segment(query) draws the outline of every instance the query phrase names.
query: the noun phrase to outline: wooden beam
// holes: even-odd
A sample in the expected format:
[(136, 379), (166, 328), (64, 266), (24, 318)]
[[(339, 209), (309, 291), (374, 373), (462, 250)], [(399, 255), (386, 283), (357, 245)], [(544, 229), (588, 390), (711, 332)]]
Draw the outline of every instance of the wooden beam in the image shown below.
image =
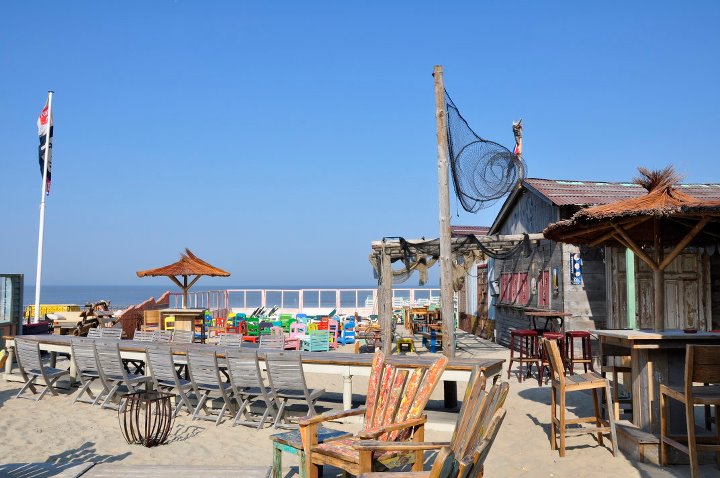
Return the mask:
[(613, 226), (623, 239), (625, 242), (626, 246), (630, 248), (640, 259), (647, 263), (649, 267), (653, 270), (659, 269), (658, 265), (639, 247), (619, 225), (613, 223)]
[[(654, 298), (654, 328), (658, 331), (663, 331), (665, 327), (665, 318), (666, 314), (665, 307), (664, 268), (658, 266), (653, 272)], [(659, 266), (663, 261), (664, 248), (661, 235), (659, 217), (653, 217), (654, 260)]]
[(384, 252), (381, 256), (380, 278), (378, 294), (378, 312), (381, 329), (382, 348), (384, 355), (389, 356), (392, 352), (392, 294), (392, 284), (393, 276), (390, 255)]
[[(613, 230), (601, 236), (597, 239), (590, 243), (589, 244), (590, 247), (595, 247), (606, 241), (618, 233), (613, 229)], [(651, 218), (645, 217), (637, 221), (626, 223), (620, 223), (623, 224), (631, 224), (629, 228), (625, 228), (628, 230), (633, 228), (645, 222)]]
[(692, 240), (707, 224), (710, 220), (710, 217), (705, 217), (697, 223), (663, 260), (660, 264), (659, 268), (663, 270), (673, 261)]

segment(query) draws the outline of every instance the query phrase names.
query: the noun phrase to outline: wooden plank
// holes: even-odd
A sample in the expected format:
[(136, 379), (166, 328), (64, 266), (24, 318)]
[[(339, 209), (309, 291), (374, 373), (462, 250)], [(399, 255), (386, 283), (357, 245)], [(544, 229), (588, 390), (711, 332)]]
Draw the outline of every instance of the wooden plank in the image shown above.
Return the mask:
[(9, 477), (42, 477), (65, 478), (75, 478), (81, 476), (88, 476), (83, 474), (89, 469), (93, 467), (94, 463), (85, 463), (77, 464), (67, 463), (63, 464), (41, 463), (12, 463), (8, 464), (0, 464), (0, 476)]
[(99, 463), (83, 474), (82, 478), (115, 478), (119, 477), (168, 478), (176, 478), (180, 476), (201, 476), (205, 478), (234, 478), (240, 476), (244, 478), (269, 478), (271, 473), (271, 467), (218, 466), (192, 465), (125, 465), (113, 463)]

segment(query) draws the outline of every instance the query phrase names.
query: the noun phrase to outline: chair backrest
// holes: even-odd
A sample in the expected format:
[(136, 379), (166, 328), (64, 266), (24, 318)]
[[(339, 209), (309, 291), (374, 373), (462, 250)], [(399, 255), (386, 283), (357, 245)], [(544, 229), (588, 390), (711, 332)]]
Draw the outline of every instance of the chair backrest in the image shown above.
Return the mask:
[(95, 352), (95, 341), (81, 338), (72, 339), (71, 348), (72, 357), (75, 363), (76, 369), (79, 374), (87, 373), (96, 374), (99, 372), (99, 368)]
[(144, 342), (152, 342), (154, 333), (153, 331), (147, 331), (139, 330), (134, 332), (133, 341)]
[(266, 334), (269, 335), (273, 326), (273, 323), (268, 321), (263, 320), (259, 322), (258, 326), (258, 330), (260, 335)]
[(228, 372), (232, 385), (236, 390), (256, 387), (264, 389), (264, 384), (256, 354), (252, 352), (246, 352), (235, 349), (226, 349), (225, 354), (227, 362)]
[(565, 376), (564, 372), (565, 370), (564, 363), (557, 343), (555, 340), (551, 340), (540, 338), (543, 347), (548, 357), (552, 379), (552, 380), (560, 383), (561, 387), (564, 387), (565, 383)]
[(720, 345), (686, 345), (686, 352), (685, 377), (685, 384), (686, 394), (691, 395), (693, 382), (700, 383), (720, 383)]
[(167, 330), (173, 330), (175, 327), (175, 322), (176, 320), (174, 315), (169, 315), (171, 316), (166, 316), (164, 319), (164, 329)]
[(278, 335), (282, 336), (284, 335), (284, 331), (282, 326), (275, 326), (275, 324), (272, 328), (271, 326), (270, 335)]
[(308, 335), (309, 337), (308, 342), (307, 340), (308, 351), (314, 352), (319, 351), (329, 351), (330, 345), (330, 332), (327, 330), (310, 330)]
[(159, 343), (170, 343), (172, 339), (172, 330), (155, 330), (153, 337), (153, 341)]
[(209, 385), (218, 385), (222, 382), (218, 365), (217, 356), (213, 353), (201, 352), (192, 350), (188, 350), (187, 355), (187, 361), (191, 379), (196, 386), (204, 384)]
[(238, 334), (229, 334), (225, 333), (219, 335), (217, 345), (225, 347), (235, 347), (240, 348), (242, 345), (243, 336)]
[(279, 334), (265, 335), (261, 335), (258, 348), (261, 349), (277, 349), (281, 350), (284, 349), (284, 344), (285, 340), (281, 328)]
[(102, 340), (96, 340), (95, 343), (96, 356), (100, 371), (105, 377), (110, 377), (115, 378), (122, 377), (126, 377), (126, 372), (122, 362), (119, 350), (119, 343), (111, 341), (107, 342)]
[(17, 337), (13, 340), (15, 341), (16, 358), (19, 366), (26, 371), (34, 370), (38, 371), (42, 370), (42, 365), (39, 346), (39, 342)]
[(317, 331), (318, 329), (318, 324), (314, 322), (307, 324), (307, 329), (308, 333), (313, 331)]
[(339, 329), (339, 325), (338, 321), (331, 319), (330, 319), (328, 323), (328, 329), (330, 333), (331, 336), (337, 338)]
[(87, 338), (101, 338), (102, 336), (102, 329), (98, 327), (94, 327), (94, 328), (89, 329), (87, 334)]
[(114, 340), (112, 339), (120, 340), (122, 337), (122, 329), (116, 328), (101, 328), (102, 333), (101, 331), (102, 337), (103, 339), (107, 339)]
[(171, 341), (173, 343), (192, 343), (194, 339), (194, 331), (188, 330), (174, 330)]
[(306, 325), (303, 323), (299, 322), (295, 322), (290, 325), (290, 337), (293, 338), (297, 336), (298, 335), (304, 335), (306, 331)]
[[(442, 356), (425, 367), (419, 367), (410, 372), (406, 369), (398, 369), (393, 365), (386, 363), (385, 355), (379, 350), (373, 359), (368, 386), (364, 424), (364, 429), (372, 429), (377, 427), (420, 417), (448, 362), (447, 357)], [(406, 437), (407, 431), (400, 432), (395, 431), (380, 436), (379, 440), (389, 440), (402, 439)]]
[(147, 346), (146, 352), (151, 376), (156, 388), (159, 388), (159, 381), (170, 382), (174, 382), (177, 377), (172, 353), (169, 346), (155, 344)]
[(307, 390), (300, 353), (291, 351), (267, 351), (265, 354), (265, 361), (268, 379), (273, 390), (287, 389), (294, 390)]

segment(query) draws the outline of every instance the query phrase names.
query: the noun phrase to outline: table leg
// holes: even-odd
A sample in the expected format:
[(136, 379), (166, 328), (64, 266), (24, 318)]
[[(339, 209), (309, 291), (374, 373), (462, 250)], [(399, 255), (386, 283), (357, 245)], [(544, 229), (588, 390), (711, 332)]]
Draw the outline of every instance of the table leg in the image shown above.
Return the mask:
[(352, 375), (348, 374), (343, 376), (343, 404), (344, 410), (350, 410), (352, 407)]
[[(282, 472), (282, 450), (278, 447), (276, 443), (273, 443), (273, 463), (272, 468), (273, 478), (281, 478)], [(302, 465), (300, 469), (302, 471)]]
[(9, 347), (6, 349), (8, 354), (5, 365), (5, 379), (7, 380), (8, 378), (11, 374), (13, 361), (14, 359), (14, 347)]
[(50, 367), (55, 368), (56, 368), (57, 360), (57, 352), (53, 352), (50, 352)]
[(643, 349), (631, 348), (631, 356), (633, 408), (633, 422), (640, 430), (647, 431), (651, 431), (652, 426), (649, 407), (650, 399), (649, 395), (650, 391), (650, 378), (648, 368), (648, 351)]

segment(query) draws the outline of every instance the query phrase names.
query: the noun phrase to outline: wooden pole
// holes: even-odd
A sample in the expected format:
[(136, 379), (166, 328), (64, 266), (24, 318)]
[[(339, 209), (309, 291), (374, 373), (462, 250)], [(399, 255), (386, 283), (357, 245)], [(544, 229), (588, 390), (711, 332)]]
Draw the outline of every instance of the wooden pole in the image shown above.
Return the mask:
[(658, 217), (653, 219), (654, 239), (654, 259), (658, 267), (653, 270), (654, 296), (654, 311), (655, 321), (654, 328), (658, 331), (663, 331), (665, 326), (665, 300), (664, 277), (664, 268), (660, 267), (663, 261), (663, 254), (664, 256), (663, 246), (660, 234), (660, 226)]
[(387, 356), (392, 353), (392, 275), (391, 258), (389, 253), (383, 248), (381, 255), (381, 265), (379, 291), (379, 320), (381, 327), (382, 352)]
[(455, 356), (454, 329), (454, 315), (452, 277), (449, 187), (448, 139), (447, 134), (447, 119), (442, 65), (435, 65), (433, 74), (434, 78), (437, 136), (439, 214), (440, 238), (441, 299), (443, 351), (445, 355), (451, 358)]

